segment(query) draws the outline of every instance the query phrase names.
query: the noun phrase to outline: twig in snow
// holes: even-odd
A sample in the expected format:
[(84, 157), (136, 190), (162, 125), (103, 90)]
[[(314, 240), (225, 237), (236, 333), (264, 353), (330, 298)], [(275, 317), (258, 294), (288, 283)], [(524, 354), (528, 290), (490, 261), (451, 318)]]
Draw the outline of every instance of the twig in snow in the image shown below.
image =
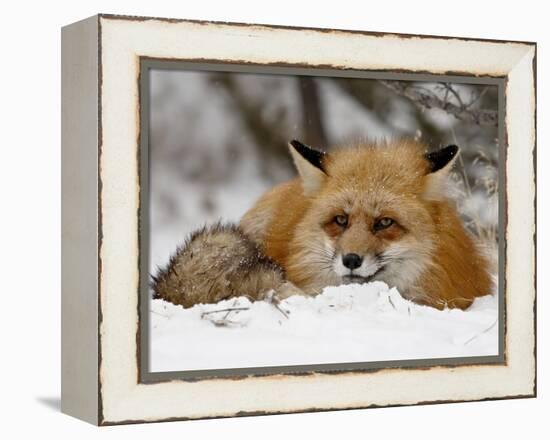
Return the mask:
[(480, 336), (486, 333), (492, 329), (497, 323), (498, 321), (498, 317), (489, 327), (485, 329), (481, 332), (473, 336), (465, 342), (464, 341), (464, 345), (466, 345)]
[(280, 300), (274, 292), (271, 292), (266, 295), (266, 302), (267, 302), (273, 306), (287, 319), (289, 319), (288, 313), (281, 308), (279, 307)]
[(278, 304), (274, 303), (271, 304), (287, 319), (289, 319), (288, 313), (281, 308), (280, 307)]
[(223, 317), (219, 319), (213, 318), (206, 318), (211, 322), (217, 327), (238, 326), (243, 326), (243, 324), (239, 322), (228, 319), (229, 315), (233, 312), (245, 311), (251, 309), (248, 307), (241, 307), (237, 306), (238, 302), (238, 298), (235, 298), (233, 302), (231, 307), (203, 312), (201, 315), (201, 319), (217, 313), (225, 313)]
[(224, 320), (228, 315), (230, 313), (236, 311), (244, 311), (249, 310), (249, 307), (229, 307), (231, 308), (227, 308), (202, 312), (201, 317), (202, 318), (207, 315), (214, 314), (214, 313), (229, 312), (225, 315)]
[(393, 302), (390, 295), (389, 297), (388, 295), (388, 300), (390, 304), (393, 308), (395, 310), (397, 310), (396, 307)]
[(243, 327), (245, 326), (241, 323), (236, 321), (233, 321), (226, 319), (223, 318), (219, 320), (211, 320), (212, 323), (217, 327)]

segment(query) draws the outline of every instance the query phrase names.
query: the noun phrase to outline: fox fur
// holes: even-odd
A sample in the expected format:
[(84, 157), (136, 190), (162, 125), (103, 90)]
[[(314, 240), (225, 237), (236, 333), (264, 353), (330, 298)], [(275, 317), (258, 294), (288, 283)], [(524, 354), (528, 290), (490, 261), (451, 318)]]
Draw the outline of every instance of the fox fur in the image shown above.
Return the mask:
[(263, 299), (272, 290), (282, 298), (293, 294), (316, 295), (326, 286), (379, 280), (397, 288), (403, 296), (418, 303), (438, 308), (467, 308), (476, 297), (490, 293), (492, 285), (488, 262), (475, 240), (464, 227), (454, 205), (446, 196), (446, 179), (459, 149), (453, 145), (427, 155), (425, 146), (409, 139), (391, 143), (354, 145), (324, 153), (293, 140), (288, 146), (300, 177), (271, 189), (244, 215), (238, 227), (219, 225), (196, 232), (172, 258), (167, 268), (161, 270), (153, 281), (155, 296), (188, 307), (198, 303), (214, 302), (234, 296), (245, 295), (253, 299)]
[[(324, 154), (295, 141), (290, 143), (290, 150), (299, 173), (299, 178), (277, 186), (263, 196), (240, 222), (241, 229), (258, 244), (264, 253), (285, 269), (287, 279), (307, 294), (315, 294), (328, 285), (379, 280), (397, 288), (403, 296), (418, 303), (440, 308), (467, 308), (476, 297), (491, 293), (491, 280), (488, 261), (474, 239), (464, 227), (454, 205), (446, 196), (446, 178), (459, 149), (454, 145), (427, 155), (425, 146), (412, 140), (402, 140), (391, 143), (354, 145)], [(342, 264), (346, 255), (355, 255), (360, 265), (351, 269)]]
[(171, 258), (166, 268), (159, 270), (152, 280), (153, 298), (160, 298), (184, 307), (190, 307), (199, 303), (215, 303), (228, 298), (239, 296), (246, 296), (253, 300), (265, 298), (272, 290), (285, 288), (284, 272), (280, 266), (261, 252), (256, 244), (245, 235), (237, 225), (229, 224), (224, 225), (218, 224), (195, 231)]

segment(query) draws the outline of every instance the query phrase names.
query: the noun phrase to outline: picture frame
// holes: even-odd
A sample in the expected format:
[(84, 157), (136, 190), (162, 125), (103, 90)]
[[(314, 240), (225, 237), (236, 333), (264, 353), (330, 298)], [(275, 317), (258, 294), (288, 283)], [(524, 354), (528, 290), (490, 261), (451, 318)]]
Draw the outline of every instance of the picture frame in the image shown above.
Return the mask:
[[(330, 410), (531, 397), (536, 397), (536, 217), (536, 43), (258, 25), (110, 15), (101, 14), (62, 28), (62, 411), (93, 424), (102, 425)], [(225, 71), (307, 74), (410, 80), (445, 78), (499, 86), (501, 185), (502, 230), (499, 305), (502, 319), (499, 329), (499, 356), (489, 357), (381, 363), (364, 366), (299, 368), (275, 367), (265, 370), (175, 374), (148, 372), (147, 329), (147, 245), (143, 238), (149, 226), (144, 210), (148, 205), (148, 137), (144, 122), (148, 108), (147, 71), (158, 64)]]

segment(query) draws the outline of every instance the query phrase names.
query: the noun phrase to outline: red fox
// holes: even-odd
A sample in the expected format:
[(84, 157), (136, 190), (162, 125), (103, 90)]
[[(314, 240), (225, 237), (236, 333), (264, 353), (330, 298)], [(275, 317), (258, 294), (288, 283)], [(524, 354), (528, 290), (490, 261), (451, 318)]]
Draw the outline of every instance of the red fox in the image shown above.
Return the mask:
[[(441, 309), (446, 307), (466, 309), (476, 297), (491, 293), (492, 282), (488, 261), (478, 244), (465, 228), (452, 202), (445, 195), (446, 179), (458, 152), (458, 147), (452, 145), (428, 154), (424, 145), (409, 139), (383, 144), (361, 144), (324, 153), (293, 140), (288, 145), (300, 177), (277, 186), (263, 196), (243, 217), (237, 233), (253, 243), (252, 248), (262, 256), (257, 276), (254, 264), (248, 264), (245, 273), (233, 263), (225, 266), (222, 271), (210, 271), (206, 278), (213, 278), (209, 286), (210, 296), (196, 291), (191, 297), (180, 288), (174, 296), (173, 287), (169, 300), (186, 306), (199, 302), (211, 302), (241, 293), (256, 299), (264, 298), (268, 290), (273, 289), (282, 297), (297, 293), (308, 295), (319, 294), (325, 286), (379, 280), (396, 287), (404, 297), (417, 303)], [(220, 253), (219, 238), (213, 230), (202, 239), (202, 250), (212, 256)], [(249, 282), (257, 278), (265, 281), (266, 260), (278, 275), (272, 284)], [(184, 251), (172, 258), (171, 267), (190, 268)], [(168, 297), (168, 282), (157, 283), (153, 286), (157, 297)], [(240, 273), (247, 281), (246, 286), (234, 277), (229, 280), (225, 273)], [(170, 280), (170, 267), (160, 273), (162, 279)], [(227, 240), (223, 247), (225, 253), (233, 244)], [(193, 274), (186, 271), (186, 276), (192, 280)]]

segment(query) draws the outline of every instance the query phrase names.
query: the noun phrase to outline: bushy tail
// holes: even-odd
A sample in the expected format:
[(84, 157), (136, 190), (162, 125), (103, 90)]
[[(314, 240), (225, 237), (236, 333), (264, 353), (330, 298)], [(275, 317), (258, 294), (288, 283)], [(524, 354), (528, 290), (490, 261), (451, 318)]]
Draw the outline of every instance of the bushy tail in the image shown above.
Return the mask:
[(153, 298), (162, 299), (184, 307), (189, 307), (201, 303), (215, 303), (221, 300), (238, 296), (246, 296), (253, 300), (264, 298), (267, 293), (280, 287), (284, 282), (284, 273), (281, 267), (264, 255), (255, 243), (235, 224), (218, 224), (206, 227), (194, 232), (170, 259), (168, 265), (152, 277)]

